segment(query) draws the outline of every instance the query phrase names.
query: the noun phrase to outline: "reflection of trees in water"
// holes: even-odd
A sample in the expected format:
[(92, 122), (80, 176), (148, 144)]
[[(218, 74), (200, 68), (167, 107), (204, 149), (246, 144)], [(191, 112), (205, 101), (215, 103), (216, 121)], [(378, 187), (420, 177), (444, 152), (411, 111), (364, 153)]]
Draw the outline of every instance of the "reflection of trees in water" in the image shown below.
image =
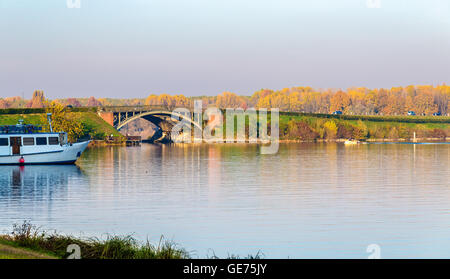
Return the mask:
[(0, 198), (25, 199), (46, 199), (51, 198), (55, 195), (60, 196), (65, 196), (67, 193), (67, 188), (71, 179), (83, 177), (82, 171), (76, 165), (69, 165), (65, 166), (0, 166)]

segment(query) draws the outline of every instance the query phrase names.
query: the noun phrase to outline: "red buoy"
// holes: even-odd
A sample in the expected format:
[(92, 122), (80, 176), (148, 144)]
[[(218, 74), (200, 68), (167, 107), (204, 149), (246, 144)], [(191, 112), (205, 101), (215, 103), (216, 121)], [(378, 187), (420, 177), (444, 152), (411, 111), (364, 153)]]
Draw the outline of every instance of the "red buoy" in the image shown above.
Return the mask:
[(24, 158), (22, 156), (19, 160), (20, 165), (21, 164), (24, 164), (25, 162)]

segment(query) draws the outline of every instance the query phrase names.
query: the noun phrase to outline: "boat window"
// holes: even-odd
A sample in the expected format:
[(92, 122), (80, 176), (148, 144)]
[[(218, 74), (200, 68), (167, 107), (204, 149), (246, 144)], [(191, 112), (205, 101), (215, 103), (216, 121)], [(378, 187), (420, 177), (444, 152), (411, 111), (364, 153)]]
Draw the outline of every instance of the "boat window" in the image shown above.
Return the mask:
[(8, 138), (0, 138), (0, 146), (8, 146), (9, 145)]
[(36, 140), (36, 145), (47, 145), (47, 138), (45, 137), (37, 137)]
[(23, 140), (23, 145), (26, 146), (34, 145), (35, 143), (35, 141), (33, 137), (24, 137)]
[(59, 140), (62, 145), (67, 144), (68, 140), (67, 135), (66, 133), (60, 133), (59, 136)]
[(49, 142), (49, 145), (59, 145), (59, 138), (57, 137), (50, 137), (48, 138)]

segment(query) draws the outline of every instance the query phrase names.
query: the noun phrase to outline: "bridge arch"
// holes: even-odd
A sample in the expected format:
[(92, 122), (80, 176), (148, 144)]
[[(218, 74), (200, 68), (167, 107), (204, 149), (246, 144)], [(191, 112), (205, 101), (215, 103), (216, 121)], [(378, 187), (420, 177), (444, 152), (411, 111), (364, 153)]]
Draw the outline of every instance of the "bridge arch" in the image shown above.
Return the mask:
[(191, 117), (187, 117), (183, 114), (175, 112), (162, 110), (156, 110), (154, 111), (142, 112), (126, 119), (125, 121), (121, 122), (117, 125), (116, 129), (119, 130), (128, 124), (138, 119), (142, 118), (154, 124), (161, 129), (163, 134), (159, 140), (166, 138), (170, 138), (170, 133), (169, 129), (171, 129), (178, 121), (172, 119), (172, 116), (177, 116), (180, 120), (184, 120), (192, 125), (196, 128), (202, 130), (202, 126), (193, 121)]

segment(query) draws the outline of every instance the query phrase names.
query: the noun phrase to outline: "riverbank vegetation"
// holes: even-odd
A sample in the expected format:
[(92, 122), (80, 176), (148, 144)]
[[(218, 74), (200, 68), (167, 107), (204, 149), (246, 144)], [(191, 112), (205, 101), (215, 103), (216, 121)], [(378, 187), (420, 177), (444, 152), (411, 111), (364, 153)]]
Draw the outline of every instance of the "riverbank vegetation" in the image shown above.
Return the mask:
[[(291, 113), (281, 112), (279, 115), (279, 139), (287, 141), (309, 141), (324, 140), (331, 141), (345, 139), (372, 140), (376, 141), (391, 140), (410, 140), (415, 138), (419, 140), (447, 140), (450, 136), (450, 117), (433, 117), (393, 116), (366, 116), (344, 115), (300, 113)], [(268, 113), (268, 131), (271, 130), (272, 122), (270, 118), (272, 114)], [(224, 125), (222, 133), (226, 138), (226, 116), (224, 113)], [(249, 129), (249, 120), (247, 117), (245, 132), (248, 139)], [(235, 118), (235, 128), (237, 124)]]
[[(161, 237), (159, 243), (154, 245), (148, 241), (141, 243), (130, 235), (126, 236), (116, 236), (108, 235), (105, 241), (97, 238), (82, 238), (45, 231), (25, 220), (22, 224), (14, 224), (12, 232), (5, 235), (0, 235), (0, 259), (64, 259), (73, 258), (78, 251), (73, 248), (76, 244), (79, 248), (79, 258), (84, 259), (188, 259), (193, 258), (193, 254), (180, 247), (172, 241), (168, 241)], [(259, 251), (256, 255), (249, 254), (243, 257), (233, 254), (229, 254), (226, 259), (260, 259), (264, 257), (263, 253)], [(212, 254), (204, 257), (210, 259), (220, 259), (211, 249)]]
[(349, 119), (337, 117), (333, 118), (286, 114), (280, 114), (280, 139), (287, 140), (315, 140), (319, 139), (330, 140), (355, 138), (353, 139), (367, 140), (374, 139), (378, 140), (389, 139), (393, 140), (414, 138), (414, 132), (417, 138), (425, 139), (430, 138), (444, 140), (450, 136), (450, 118), (442, 118), (442, 122), (434, 122), (418, 121), (418, 123), (410, 122), (408, 118), (395, 120), (396, 119), (379, 117), (379, 119), (363, 118), (359, 118)]
[(13, 226), (13, 231), (9, 234), (0, 236), (0, 258), (45, 258), (66, 259), (75, 252), (67, 247), (74, 244), (80, 248), (80, 257), (83, 259), (184, 259), (192, 257), (188, 252), (172, 242), (161, 238), (157, 245), (153, 245), (147, 241), (146, 243), (141, 243), (131, 236), (108, 236), (106, 240), (102, 240), (95, 238), (82, 239), (67, 235), (63, 235), (52, 232), (44, 231), (28, 222), (22, 224)]
[[(412, 139), (415, 133), (417, 138), (425, 139), (430, 138), (444, 140), (450, 136), (450, 117), (444, 117), (398, 116), (366, 116), (344, 115), (316, 114), (296, 113), (280, 113), (280, 140), (298, 140), (302, 141), (319, 140), (330, 140), (354, 138), (357, 139), (375, 139), (379, 140), (388, 139)], [(69, 117), (71, 123), (77, 123), (78, 134), (73, 139), (86, 137), (97, 140), (103, 140), (112, 134), (117, 139), (123, 139), (123, 136), (115, 128), (111, 126), (95, 113), (91, 111), (86, 111), (82, 112), (70, 112)], [(12, 125), (17, 124), (19, 119), (23, 119), (26, 124), (47, 125), (45, 113), (39, 114), (0, 114), (0, 123), (3, 125)]]

